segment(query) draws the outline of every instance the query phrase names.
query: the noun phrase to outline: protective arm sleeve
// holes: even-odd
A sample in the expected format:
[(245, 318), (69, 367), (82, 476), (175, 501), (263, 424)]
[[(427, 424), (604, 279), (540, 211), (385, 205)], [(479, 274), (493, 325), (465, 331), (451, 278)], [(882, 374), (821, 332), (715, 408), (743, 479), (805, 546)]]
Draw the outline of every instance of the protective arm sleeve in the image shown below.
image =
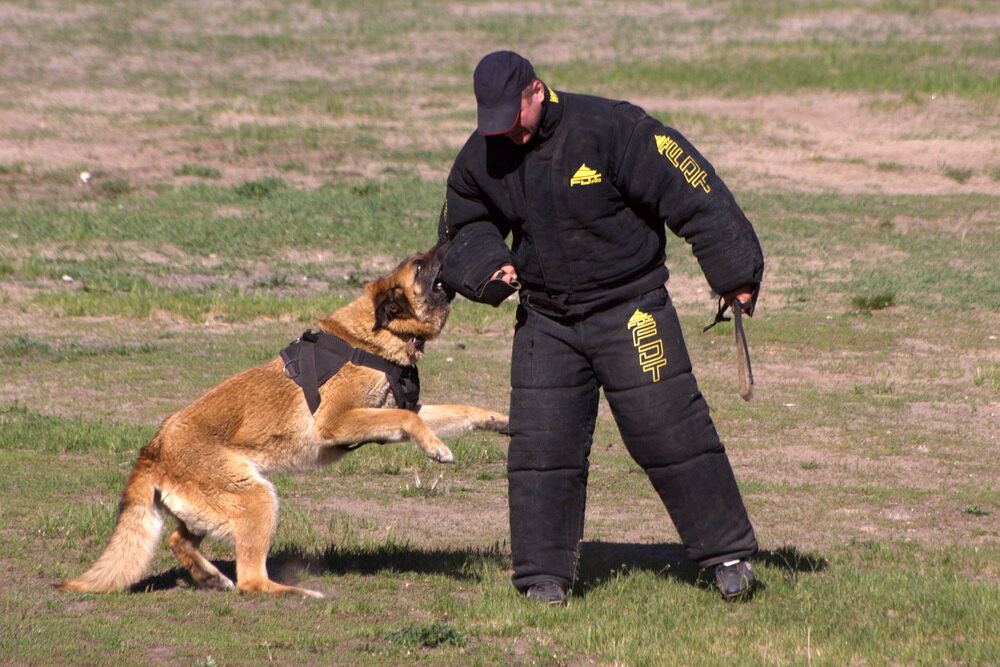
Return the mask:
[(439, 221), (439, 240), (450, 242), (442, 269), (441, 280), (458, 293), (473, 301), (482, 302), (483, 288), (494, 273), (504, 265), (513, 265), (512, 253), (504, 241), (510, 227), (494, 222), (496, 215), (471, 191), (455, 186), (454, 173), (449, 179), (446, 200)]
[(754, 303), (763, 276), (764, 262), (762, 250), (752, 225), (712, 166), (680, 133), (645, 115), (632, 126), (632, 131), (620, 133), (628, 138), (619, 154), (616, 176), (619, 188), (633, 207), (648, 219), (662, 220), (672, 232), (689, 243), (710, 286), (718, 295), (726, 294), (748, 285), (754, 288)]

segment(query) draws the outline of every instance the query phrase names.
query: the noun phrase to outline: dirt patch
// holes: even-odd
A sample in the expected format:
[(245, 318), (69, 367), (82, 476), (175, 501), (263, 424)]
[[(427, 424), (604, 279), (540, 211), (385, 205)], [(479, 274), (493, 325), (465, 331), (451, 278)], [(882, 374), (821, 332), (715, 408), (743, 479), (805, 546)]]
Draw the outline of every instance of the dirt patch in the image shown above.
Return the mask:
[[(637, 98), (632, 100), (648, 109), (705, 116), (704, 136), (690, 136), (727, 179), (744, 188), (868, 194), (1000, 194), (1000, 183), (993, 177), (1000, 164), (1000, 125), (969, 102), (932, 96), (916, 105), (881, 96), (814, 94), (807, 96), (771, 96), (746, 99), (704, 98), (677, 100), (666, 98)], [(755, 131), (741, 136), (712, 132), (713, 123), (732, 126), (733, 118), (752, 122)], [(947, 175), (947, 169), (971, 169), (971, 175), (962, 183)]]
[[(1000, 182), (994, 178), (1000, 166), (1000, 131), (995, 120), (966, 101), (931, 97), (918, 104), (905, 104), (884, 96), (816, 94), (738, 99), (705, 97), (688, 99), (637, 97), (631, 100), (662, 117), (675, 113), (701, 118), (696, 129), (681, 128), (735, 189), (784, 190), (870, 194), (1000, 194)], [(179, 180), (174, 171), (206, 154), (222, 174), (221, 183), (237, 183), (274, 174), (274, 166), (256, 156), (241, 156), (212, 140), (184, 136), (184, 127), (122, 126), (120, 116), (154, 110), (169, 102), (147, 94), (81, 90), (29, 95), (18, 108), (0, 108), (0, 123), (8, 130), (0, 135), (0, 164), (24, 164), (37, 173), (87, 170), (142, 186)], [(299, 148), (285, 159), (305, 165), (306, 170), (282, 175), (299, 187), (316, 187), (326, 180), (342, 177), (377, 177), (387, 166), (383, 152), (369, 155), (350, 153), (331, 165), (327, 148)], [(416, 136), (408, 129), (442, 110), (414, 106), (407, 121), (385, 121), (367, 131), (388, 149), (439, 150), (443, 145), (457, 152), (471, 128), (457, 122), (435, 123), (433, 133)], [(354, 131), (350, 120), (308, 114), (275, 116), (252, 111), (226, 110), (210, 118), (216, 127), (286, 125)], [(443, 181), (447, 166), (424, 164), (416, 170), (424, 178)], [(472, 113), (473, 99), (454, 99), (454, 109)], [(90, 111), (69, 115), (59, 109), (68, 102)], [(754, 129), (733, 132), (733, 121)]]

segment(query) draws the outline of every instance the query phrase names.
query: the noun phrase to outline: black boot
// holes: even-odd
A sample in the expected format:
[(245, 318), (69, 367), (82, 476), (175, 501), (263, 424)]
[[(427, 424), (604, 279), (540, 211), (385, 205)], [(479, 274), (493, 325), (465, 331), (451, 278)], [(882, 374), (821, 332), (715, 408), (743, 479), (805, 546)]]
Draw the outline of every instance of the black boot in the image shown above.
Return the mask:
[(740, 560), (730, 561), (717, 565), (715, 569), (715, 577), (717, 585), (724, 599), (728, 601), (734, 601), (746, 599), (752, 592), (756, 585), (756, 577), (748, 560)]
[(545, 603), (551, 606), (561, 606), (566, 604), (566, 595), (561, 585), (555, 581), (551, 580), (542, 580), (530, 586), (525, 593), (525, 597), (530, 600), (537, 600)]

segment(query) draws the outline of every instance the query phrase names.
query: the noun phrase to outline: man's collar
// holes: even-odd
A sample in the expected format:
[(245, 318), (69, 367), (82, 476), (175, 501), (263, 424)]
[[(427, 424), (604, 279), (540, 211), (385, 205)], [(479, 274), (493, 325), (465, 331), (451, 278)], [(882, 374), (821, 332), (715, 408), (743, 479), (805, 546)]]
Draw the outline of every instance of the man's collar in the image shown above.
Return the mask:
[(546, 84), (545, 89), (545, 97), (543, 101), (542, 117), (537, 134), (533, 139), (531, 143), (542, 143), (553, 135), (561, 120), (563, 112), (563, 104), (557, 92), (551, 89)]

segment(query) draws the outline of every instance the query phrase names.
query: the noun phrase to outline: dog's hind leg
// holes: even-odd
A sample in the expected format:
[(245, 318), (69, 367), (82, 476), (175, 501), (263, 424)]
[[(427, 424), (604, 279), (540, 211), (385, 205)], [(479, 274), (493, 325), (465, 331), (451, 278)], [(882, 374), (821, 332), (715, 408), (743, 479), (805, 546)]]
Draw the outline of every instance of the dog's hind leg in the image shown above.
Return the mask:
[(199, 551), (199, 547), (205, 535), (197, 535), (191, 532), (184, 522), (180, 522), (177, 528), (168, 539), (168, 543), (176, 558), (189, 572), (194, 582), (198, 588), (208, 590), (231, 590), (235, 587), (232, 581), (224, 575)]
[(266, 593), (280, 595), (299, 595), (323, 599), (322, 593), (302, 588), (280, 584), (271, 580), (267, 574), (266, 559), (277, 522), (277, 501), (272, 484), (258, 477), (255, 482), (240, 489), (235, 500), (240, 509), (231, 515), (230, 532), (235, 544), (238, 591), (250, 593)]

